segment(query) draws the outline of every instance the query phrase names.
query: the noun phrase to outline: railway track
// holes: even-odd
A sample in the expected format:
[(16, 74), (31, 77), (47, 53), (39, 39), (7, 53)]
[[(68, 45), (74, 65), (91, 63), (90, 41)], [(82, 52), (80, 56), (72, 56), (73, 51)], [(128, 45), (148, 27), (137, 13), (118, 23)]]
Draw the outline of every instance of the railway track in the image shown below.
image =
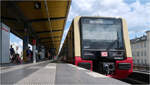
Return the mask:
[(149, 81), (150, 74), (149, 73), (145, 73), (141, 72), (143, 73), (139, 72), (134, 72), (127, 78), (122, 80), (122, 81), (132, 84), (142, 84), (146, 85), (144, 84), (149, 85), (150, 83), (150, 79)]

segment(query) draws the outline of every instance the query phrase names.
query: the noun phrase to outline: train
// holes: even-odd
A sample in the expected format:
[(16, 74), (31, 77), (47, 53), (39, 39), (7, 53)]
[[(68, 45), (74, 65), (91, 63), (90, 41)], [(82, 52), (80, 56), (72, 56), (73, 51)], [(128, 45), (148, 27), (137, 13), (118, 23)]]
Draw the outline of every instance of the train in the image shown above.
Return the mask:
[(128, 77), (133, 71), (133, 62), (131, 49), (130, 42), (128, 34), (128, 30), (126, 20), (120, 17), (109, 17), (95, 16), (97, 17), (91, 16), (78, 16), (73, 19), (61, 49), (59, 55), (62, 61), (73, 64), (80, 67), (93, 71), (103, 74), (107, 76), (112, 77), (118, 79), (124, 79)]

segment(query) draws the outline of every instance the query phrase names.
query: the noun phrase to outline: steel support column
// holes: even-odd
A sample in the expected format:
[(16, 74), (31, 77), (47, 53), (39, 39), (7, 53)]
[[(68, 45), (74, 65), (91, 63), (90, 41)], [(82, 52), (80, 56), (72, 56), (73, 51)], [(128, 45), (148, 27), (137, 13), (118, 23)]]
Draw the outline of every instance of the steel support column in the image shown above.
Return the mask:
[(33, 63), (36, 63), (36, 40), (33, 40), (33, 49), (32, 47), (33, 55)]
[(29, 40), (29, 36), (27, 26), (25, 23), (24, 35), (23, 44), (23, 59), (25, 63), (27, 60), (26, 51), (28, 47)]

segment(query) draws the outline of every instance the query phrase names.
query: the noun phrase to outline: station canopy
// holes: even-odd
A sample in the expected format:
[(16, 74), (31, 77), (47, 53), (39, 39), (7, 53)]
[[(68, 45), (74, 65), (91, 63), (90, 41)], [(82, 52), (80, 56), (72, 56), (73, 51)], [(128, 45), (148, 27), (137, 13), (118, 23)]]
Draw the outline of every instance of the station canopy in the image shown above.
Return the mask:
[[(30, 43), (32, 43), (32, 39), (36, 39), (39, 44), (44, 46), (49, 49), (56, 49), (55, 53), (56, 52), (57, 54), (60, 45), (63, 32), (67, 18), (70, 6), (71, 0), (42, 0), (38, 1), (2, 1), (1, 4), (1, 18), (3, 23), (7, 25), (11, 28), (11, 32), (15, 34), (19, 37), (23, 39), (24, 39), (24, 36), (29, 35)], [(24, 33), (27, 32), (28, 34)]]

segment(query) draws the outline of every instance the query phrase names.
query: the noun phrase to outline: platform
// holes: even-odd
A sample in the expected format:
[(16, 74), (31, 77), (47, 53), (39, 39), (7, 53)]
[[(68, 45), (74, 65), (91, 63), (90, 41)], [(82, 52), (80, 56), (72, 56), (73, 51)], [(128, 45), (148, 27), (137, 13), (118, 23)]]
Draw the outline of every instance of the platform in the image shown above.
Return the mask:
[(110, 78), (105, 76), (88, 70), (75, 66), (71, 64), (65, 64), (55, 63), (51, 63), (48, 61), (44, 61), (39, 63), (33, 64), (28, 64), (15, 66), (10, 68), (3, 69), (2, 68), (0, 73), (1, 75), (1, 85), (128, 85), (127, 83), (120, 81), (116, 79)]

